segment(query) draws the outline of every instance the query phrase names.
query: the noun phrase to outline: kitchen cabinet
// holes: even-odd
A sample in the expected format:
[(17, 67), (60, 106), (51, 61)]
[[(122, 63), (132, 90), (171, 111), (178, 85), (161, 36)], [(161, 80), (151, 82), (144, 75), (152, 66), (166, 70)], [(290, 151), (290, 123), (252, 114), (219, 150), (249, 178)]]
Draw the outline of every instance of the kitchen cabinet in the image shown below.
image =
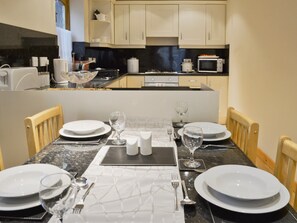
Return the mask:
[[(90, 46), (97, 47), (110, 47), (114, 42), (113, 23), (114, 25), (113, 16), (113, 5), (111, 1), (109, 0), (91, 0), (90, 9)], [(102, 18), (98, 20), (93, 17), (94, 15), (94, 11), (97, 10), (102, 14)]]
[(127, 77), (125, 77), (127, 76), (123, 77), (119, 79), (117, 79), (109, 84), (110, 85), (105, 86), (105, 88), (126, 88), (127, 86)]
[(216, 91), (219, 91), (219, 123), (224, 124), (225, 124), (227, 114), (228, 102), (228, 85), (229, 77), (227, 76), (208, 76), (207, 79), (207, 85), (211, 88)]
[(179, 44), (181, 47), (214, 46), (221, 46), (225, 45), (226, 13), (226, 9), (224, 4), (216, 5), (204, 5), (186, 4), (179, 6)]
[(226, 117), (228, 104), (228, 85), (229, 77), (227, 76), (179, 76), (179, 86), (186, 86), (194, 88), (199, 88), (201, 87), (201, 83), (206, 85), (216, 91), (219, 91), (219, 123), (224, 124), (225, 124)]
[(167, 5), (146, 5), (146, 36), (149, 37), (178, 37), (178, 5), (169, 5), (165, 4)]
[(180, 5), (179, 8), (179, 45), (205, 45), (206, 37), (206, 15), (205, 17), (206, 6), (204, 5)]
[(206, 45), (224, 45), (226, 40), (225, 41), (226, 31), (226, 9), (225, 5), (207, 5), (206, 10), (206, 32), (207, 36), (206, 41)]
[(201, 83), (203, 84), (207, 84), (207, 76), (179, 76), (179, 86), (185, 86), (195, 88), (199, 88), (201, 87)]
[(140, 87), (144, 86), (144, 76), (127, 76), (127, 87), (130, 88), (142, 88)]
[(145, 36), (145, 5), (115, 5), (115, 45), (145, 45), (146, 41)]

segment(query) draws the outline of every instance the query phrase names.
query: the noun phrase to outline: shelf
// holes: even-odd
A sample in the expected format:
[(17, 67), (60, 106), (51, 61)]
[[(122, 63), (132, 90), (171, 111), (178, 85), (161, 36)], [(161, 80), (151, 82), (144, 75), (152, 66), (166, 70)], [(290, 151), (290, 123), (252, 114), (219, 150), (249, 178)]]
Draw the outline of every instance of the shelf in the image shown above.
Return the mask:
[(109, 20), (91, 20), (91, 22), (96, 24), (97, 23), (105, 23), (109, 24), (112, 22)]

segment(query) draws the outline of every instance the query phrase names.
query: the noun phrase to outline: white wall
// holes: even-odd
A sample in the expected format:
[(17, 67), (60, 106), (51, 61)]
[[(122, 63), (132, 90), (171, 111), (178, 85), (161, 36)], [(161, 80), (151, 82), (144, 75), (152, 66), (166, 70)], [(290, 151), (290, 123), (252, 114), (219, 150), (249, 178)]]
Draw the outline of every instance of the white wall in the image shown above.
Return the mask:
[(189, 121), (209, 121), (218, 122), (219, 93), (212, 91), (144, 91), (140, 90), (138, 91), (25, 91), (14, 92), (4, 91), (0, 92), (0, 143), (3, 153), (5, 167), (8, 167), (21, 164), (28, 158), (26, 137), (25, 133), (24, 118), (35, 114), (50, 107), (60, 104), (63, 106), (64, 116), (65, 122), (82, 119), (91, 119), (107, 121), (110, 113), (115, 110), (120, 110), (126, 112), (127, 118), (136, 117), (145, 117), (171, 119), (176, 119), (176, 114), (174, 108), (177, 101), (183, 100), (189, 103), (189, 109), (187, 119)]
[(228, 39), (230, 46), (229, 105), (233, 106), (260, 123), (259, 147), (267, 153), (271, 159), (275, 160), (278, 139), (281, 134), (287, 134), (297, 142), (297, 71), (296, 67), (297, 63), (297, 21), (296, 17), (297, 9), (297, 0), (228, 0)]
[(0, 19), (1, 23), (7, 24), (15, 26), (33, 30), (51, 34), (56, 34), (55, 9), (55, 0), (1, 0), (0, 13)]

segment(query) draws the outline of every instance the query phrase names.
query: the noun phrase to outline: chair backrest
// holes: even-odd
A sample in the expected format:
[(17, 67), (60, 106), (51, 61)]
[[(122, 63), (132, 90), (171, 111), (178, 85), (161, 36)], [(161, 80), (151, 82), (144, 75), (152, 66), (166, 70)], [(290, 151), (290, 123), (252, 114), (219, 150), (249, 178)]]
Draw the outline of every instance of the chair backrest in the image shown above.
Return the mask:
[(243, 114), (237, 111), (232, 107), (229, 107), (227, 113), (226, 128), (232, 133), (231, 138), (236, 145), (246, 154), (253, 163), (256, 163), (257, 150), (258, 144), (259, 124), (255, 122), (251, 119)]
[(4, 169), (3, 155), (2, 152), (1, 145), (0, 147), (0, 171)]
[(64, 121), (62, 108), (59, 104), (58, 106), (45, 110), (30, 117), (25, 118), (24, 122), (26, 130), (27, 141), (29, 153), (29, 157), (31, 157), (41, 150), (44, 147), (56, 139), (59, 135), (59, 130), (63, 127)]
[(274, 175), (278, 178), (281, 183), (285, 185), (288, 190), (289, 190), (291, 198), (290, 203), (293, 206), (296, 211), (297, 209), (297, 196), (294, 195), (296, 194), (295, 187), (295, 175), (296, 171), (297, 153), (297, 144), (290, 139), (289, 137), (285, 136), (281, 136), (278, 143), (277, 153), (274, 171)]

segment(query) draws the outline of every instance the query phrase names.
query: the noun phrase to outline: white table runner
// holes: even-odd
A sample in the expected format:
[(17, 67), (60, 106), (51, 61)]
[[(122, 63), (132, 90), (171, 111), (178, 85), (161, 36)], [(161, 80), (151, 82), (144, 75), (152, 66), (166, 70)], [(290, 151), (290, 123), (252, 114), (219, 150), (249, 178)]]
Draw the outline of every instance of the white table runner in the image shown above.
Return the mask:
[[(95, 181), (95, 185), (85, 200), (85, 207), (82, 211), (78, 222), (109, 222), (162, 223), (160, 222), (180, 223), (184, 223), (184, 214), (183, 207), (179, 204), (179, 210), (175, 211), (175, 199), (174, 190), (171, 184), (171, 174), (179, 174), (178, 166), (99, 166), (110, 146), (103, 146), (100, 150), (88, 168), (83, 175), (91, 181)], [(153, 140), (152, 145), (165, 147), (173, 146), (176, 152), (176, 145), (174, 141), (170, 142), (165, 129), (161, 129), (153, 132)], [(128, 131), (123, 132), (123, 138), (126, 138), (138, 136), (138, 131)], [(178, 202), (183, 196), (181, 186), (178, 186)], [(80, 191), (77, 197), (77, 201), (81, 197), (84, 191)], [(67, 218), (70, 220), (73, 216), (67, 216), (65, 220), (68, 222)]]

